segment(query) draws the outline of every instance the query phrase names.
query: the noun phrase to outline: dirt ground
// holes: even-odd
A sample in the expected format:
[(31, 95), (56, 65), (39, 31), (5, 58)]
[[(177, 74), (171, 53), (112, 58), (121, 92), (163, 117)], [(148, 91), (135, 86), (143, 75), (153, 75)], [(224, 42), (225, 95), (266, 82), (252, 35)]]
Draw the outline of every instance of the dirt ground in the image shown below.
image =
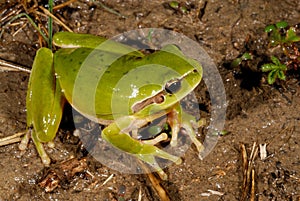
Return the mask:
[[(263, 31), (266, 25), (285, 20), (291, 25), (300, 24), (300, 5), (298, 0), (270, 0), (182, 1), (183, 5), (188, 3), (189, 13), (182, 13), (167, 6), (167, 1), (149, 1), (135, 0), (101, 1), (104, 5), (125, 16), (121, 17), (108, 11), (99, 5), (95, 6), (89, 1), (79, 0), (56, 12), (64, 18), (66, 23), (74, 32), (87, 33), (109, 37), (127, 31), (139, 28), (164, 28), (182, 33), (201, 44), (214, 61), (223, 80), (226, 92), (227, 108), (225, 128), (230, 134), (220, 137), (217, 144), (210, 154), (201, 161), (197, 156), (197, 151), (193, 146), (185, 153), (182, 165), (172, 165), (166, 169), (169, 179), (160, 183), (172, 201), (217, 200), (233, 201), (240, 200), (243, 194), (243, 167), (241, 146), (244, 145), (249, 156), (253, 145), (267, 144), (267, 158), (262, 161), (258, 155), (253, 161), (255, 193), (254, 200), (265, 201), (300, 201), (300, 195), (300, 106), (300, 95), (299, 78), (291, 75), (287, 80), (279, 85), (269, 86), (266, 82), (266, 75), (259, 72), (259, 66), (270, 53), (266, 48), (266, 35)], [(42, 165), (32, 142), (23, 154), (16, 144), (0, 147), (0, 200), (139, 200), (139, 193), (144, 201), (154, 201), (160, 199), (147, 175), (122, 174), (104, 166), (83, 151), (77, 138), (63, 125), (55, 141), (55, 148), (46, 150), (56, 164), (51, 165), (52, 168), (73, 156), (79, 159), (84, 156), (86, 161), (84, 171), (65, 181), (51, 193), (47, 193), (38, 184), (49, 170)], [(29, 74), (22, 72), (0, 72), (0, 138), (26, 130), (26, 116), (25, 99)], [(23, 23), (7, 29), (0, 41), (0, 58), (28, 67), (31, 66), (36, 51), (39, 47), (37, 34), (29, 23)], [(254, 65), (231, 68), (227, 64), (245, 52), (246, 43), (249, 50), (254, 51)], [(204, 116), (209, 116), (210, 109), (204, 82), (195, 90), (199, 97), (203, 97), (203, 103), (200, 103)], [(1, 10), (9, 6), (13, 8), (16, 4), (12, 0), (0, 3)], [(55, 24), (54, 31), (63, 29)], [(23, 29), (15, 33), (22, 25)]]

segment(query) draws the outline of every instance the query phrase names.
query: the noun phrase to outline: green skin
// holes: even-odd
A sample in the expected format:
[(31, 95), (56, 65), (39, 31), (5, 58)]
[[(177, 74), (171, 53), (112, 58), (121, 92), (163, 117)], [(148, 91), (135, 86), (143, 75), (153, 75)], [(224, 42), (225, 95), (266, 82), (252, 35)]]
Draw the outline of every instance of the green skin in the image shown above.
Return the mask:
[[(59, 32), (54, 35), (54, 44), (62, 48), (53, 53), (47, 48), (39, 49), (35, 58), (30, 77), (26, 102), (27, 110), (27, 125), (29, 131), (20, 144), (20, 149), (26, 149), (30, 135), (44, 164), (49, 165), (51, 161), (43, 147), (43, 143), (51, 142), (56, 135), (62, 116), (63, 106), (66, 100), (78, 111), (85, 116), (106, 126), (102, 133), (102, 137), (120, 150), (133, 154), (154, 168), (164, 180), (167, 176), (155, 161), (155, 157), (163, 158), (179, 164), (182, 160), (154, 146), (157, 140), (152, 140), (143, 141), (135, 139), (138, 129), (143, 127), (157, 118), (167, 115), (167, 121), (172, 130), (171, 146), (177, 146), (177, 134), (182, 127), (190, 137), (200, 152), (203, 148), (202, 144), (196, 139), (195, 129), (196, 119), (180, 109), (179, 101), (192, 92), (202, 79), (202, 67), (194, 60), (185, 57), (179, 49), (172, 45), (167, 45), (161, 50), (149, 55), (145, 55), (133, 48), (101, 37), (85, 34), (78, 34), (66, 32)], [(164, 89), (175, 81), (180, 82), (181, 86), (171, 91)], [(164, 136), (161, 140), (165, 140)]]

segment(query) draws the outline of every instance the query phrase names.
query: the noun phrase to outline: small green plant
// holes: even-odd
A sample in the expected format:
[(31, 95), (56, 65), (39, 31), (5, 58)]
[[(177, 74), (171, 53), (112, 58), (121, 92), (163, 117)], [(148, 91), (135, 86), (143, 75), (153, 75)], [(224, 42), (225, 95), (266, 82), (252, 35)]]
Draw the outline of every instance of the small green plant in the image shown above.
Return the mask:
[(266, 32), (270, 34), (270, 40), (269, 45), (272, 47), (280, 46), (284, 54), (291, 60), (289, 64), (294, 64), (294, 66), (297, 66), (300, 62), (300, 58), (298, 49), (295, 45), (295, 43), (300, 41), (300, 36), (297, 35), (294, 27), (289, 27), (288, 29), (288, 23), (284, 21), (282, 21), (275, 24), (269, 25), (265, 28), (265, 32)]
[(244, 61), (251, 60), (253, 59), (253, 55), (250, 53), (247, 52), (245, 53), (241, 56), (237, 58), (232, 61), (230, 66), (233, 68), (234, 68), (238, 66)]
[(270, 85), (274, 83), (277, 78), (282, 79), (280, 80), (284, 80), (286, 79), (285, 72), (287, 70), (287, 66), (284, 64), (282, 64), (278, 58), (274, 56), (272, 56), (271, 59), (273, 63), (269, 63), (265, 64), (262, 65), (262, 72), (269, 72), (268, 77), (268, 82)]
[(274, 47), (279, 45), (282, 47), (284, 47), (290, 45), (295, 42), (299, 42), (300, 41), (300, 37), (296, 35), (296, 31), (295, 31), (294, 27), (290, 27), (290, 28), (286, 30), (287, 26), (288, 28), (288, 23), (284, 21), (282, 21), (275, 24), (269, 25), (265, 28), (265, 32), (270, 33), (270, 45)]
[(300, 41), (300, 36), (297, 35), (295, 27), (289, 27), (287, 22), (281, 21), (274, 24), (269, 25), (265, 27), (265, 32), (269, 33), (269, 46), (273, 47), (280, 46), (284, 54), (288, 58), (284, 65), (276, 56), (271, 56), (271, 61), (274, 63), (269, 63), (262, 65), (262, 72), (269, 72), (268, 77), (268, 83), (273, 84), (276, 80), (278, 78), (282, 80), (286, 80), (285, 72), (293, 67), (296, 70), (298, 70), (300, 63), (300, 55), (299, 50), (295, 43)]

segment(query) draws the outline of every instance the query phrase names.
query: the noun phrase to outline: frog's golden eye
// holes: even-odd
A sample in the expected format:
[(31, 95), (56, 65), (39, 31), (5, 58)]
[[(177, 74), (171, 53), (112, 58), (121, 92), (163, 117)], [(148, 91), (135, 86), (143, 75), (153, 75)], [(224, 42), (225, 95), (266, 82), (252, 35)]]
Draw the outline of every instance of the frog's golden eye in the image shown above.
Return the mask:
[(165, 88), (164, 88), (167, 93), (172, 94), (173, 94), (179, 91), (181, 87), (181, 80), (179, 79), (174, 79), (166, 83)]

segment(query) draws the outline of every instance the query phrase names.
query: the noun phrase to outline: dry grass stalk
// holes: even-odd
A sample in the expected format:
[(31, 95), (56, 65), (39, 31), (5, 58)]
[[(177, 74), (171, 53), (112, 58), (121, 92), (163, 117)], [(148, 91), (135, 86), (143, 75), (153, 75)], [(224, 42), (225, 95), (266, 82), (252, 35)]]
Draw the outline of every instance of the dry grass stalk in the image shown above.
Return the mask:
[(246, 201), (250, 193), (250, 197), (249, 199), (250, 201), (254, 201), (255, 199), (255, 175), (254, 164), (254, 160), (257, 155), (258, 151), (258, 148), (255, 142), (254, 141), (252, 148), (249, 158), (248, 157), (246, 149), (244, 144), (241, 144), (241, 149), (243, 165), (243, 176), (242, 195), (240, 201)]

